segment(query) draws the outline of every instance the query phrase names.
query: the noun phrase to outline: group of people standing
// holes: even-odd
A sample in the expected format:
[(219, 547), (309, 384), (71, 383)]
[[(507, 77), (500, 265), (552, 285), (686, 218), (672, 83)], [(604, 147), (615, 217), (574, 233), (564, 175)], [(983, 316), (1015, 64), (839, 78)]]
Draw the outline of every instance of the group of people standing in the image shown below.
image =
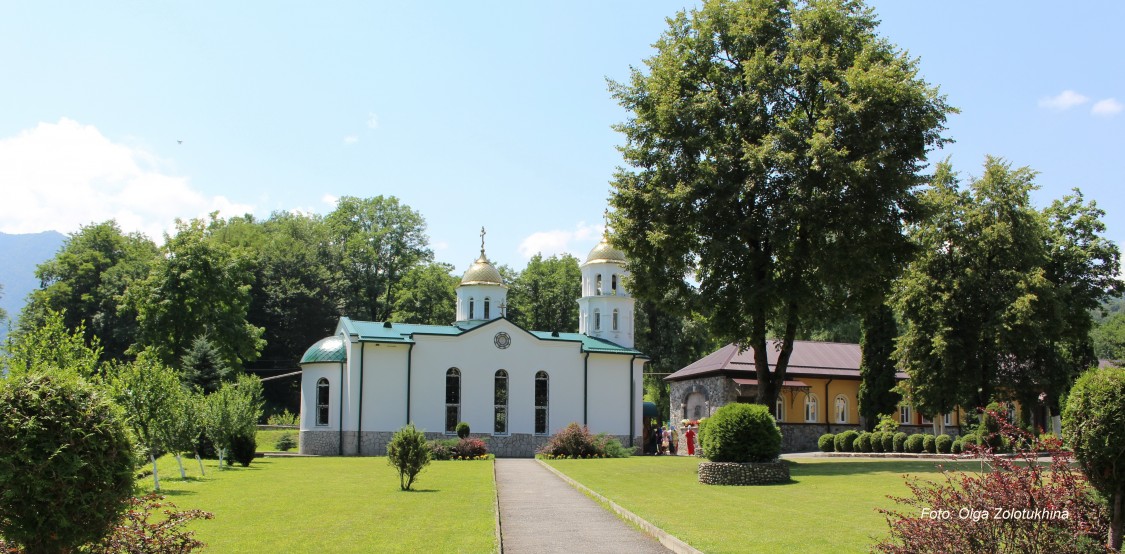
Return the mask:
[(696, 447), (696, 432), (693, 426), (686, 426), (682, 436), (676, 428), (670, 425), (664, 425), (653, 429), (650, 441), (650, 452), (655, 455), (676, 455), (680, 452), (679, 447), (684, 447), (688, 456), (694, 456)]

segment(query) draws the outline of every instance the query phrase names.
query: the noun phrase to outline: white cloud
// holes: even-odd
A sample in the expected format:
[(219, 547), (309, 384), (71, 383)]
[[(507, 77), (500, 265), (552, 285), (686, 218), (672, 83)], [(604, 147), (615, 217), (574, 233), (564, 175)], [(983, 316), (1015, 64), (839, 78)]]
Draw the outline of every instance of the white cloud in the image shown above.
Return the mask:
[(366, 122), (366, 124), (369, 129), (377, 129), (379, 125), (378, 115), (372, 112), (369, 112)]
[(114, 218), (126, 232), (141, 231), (160, 243), (163, 233), (174, 229), (173, 219), (203, 217), (214, 210), (228, 216), (252, 212), (253, 206), (235, 202), (223, 196), (209, 197), (192, 188), (187, 177), (168, 175), (161, 170), (159, 157), (143, 149), (113, 142), (93, 127), (62, 117), (58, 123), (41, 123), (12, 137), (0, 138), (0, 185), (5, 200), (0, 204), (0, 231), (10, 233), (28, 233), (49, 230), (72, 232), (82, 226)]
[(351, 145), (356, 143), (359, 141), (359, 137), (355, 134), (351, 134), (343, 137), (343, 144), (347, 145)]
[(1063, 91), (1057, 96), (1041, 98), (1038, 103), (1039, 107), (1060, 110), (1066, 110), (1079, 105), (1086, 103), (1089, 99), (1085, 96), (1069, 89)]
[(1099, 101), (1094, 104), (1091, 109), (1091, 113), (1094, 115), (1107, 117), (1115, 115), (1122, 112), (1125, 107), (1122, 103), (1113, 98), (1108, 98)]
[(573, 230), (556, 230), (535, 232), (524, 239), (520, 244), (518, 249), (521, 255), (529, 259), (537, 253), (547, 256), (569, 253), (581, 259), (585, 253), (583, 249), (592, 248), (595, 239), (600, 237), (603, 229), (603, 225), (590, 225), (583, 221), (579, 221)]
[(337, 204), (339, 199), (337, 196), (330, 194), (326, 194), (322, 196), (321, 201), (325, 204), (335, 207)]

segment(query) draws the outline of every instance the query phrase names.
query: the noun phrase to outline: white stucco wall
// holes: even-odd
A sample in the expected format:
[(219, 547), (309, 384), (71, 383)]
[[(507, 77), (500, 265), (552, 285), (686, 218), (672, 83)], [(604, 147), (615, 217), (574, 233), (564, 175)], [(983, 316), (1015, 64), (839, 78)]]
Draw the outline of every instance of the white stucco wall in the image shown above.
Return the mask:
[[(302, 367), (302, 380), (300, 402), (300, 430), (306, 431), (311, 430), (315, 431), (338, 430), (339, 426), (340, 364), (336, 362), (321, 362), (323, 363), (307, 364)], [(329, 402), (329, 424), (325, 426), (316, 426), (316, 405), (317, 383), (322, 378), (327, 378), (330, 387)]]
[[(406, 383), (407, 361), (409, 345), (377, 343), (358, 343), (356, 347), (356, 358), (361, 348), (364, 369), (363, 378), (363, 396), (362, 431), (395, 431), (407, 424), (406, 417)], [(356, 413), (350, 421), (360, 416)], [(346, 429), (354, 428), (354, 423)]]

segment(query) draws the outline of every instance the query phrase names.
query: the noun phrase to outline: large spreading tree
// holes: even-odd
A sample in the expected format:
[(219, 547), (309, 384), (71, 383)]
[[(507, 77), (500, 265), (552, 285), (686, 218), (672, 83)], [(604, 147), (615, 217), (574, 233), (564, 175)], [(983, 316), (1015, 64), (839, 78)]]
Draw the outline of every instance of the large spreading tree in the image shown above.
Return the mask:
[(546, 258), (537, 253), (528, 261), (527, 265), (510, 284), (507, 317), (527, 329), (566, 332), (578, 332), (578, 305), (575, 301), (581, 294), (581, 272), (578, 259), (568, 254)]
[[(723, 306), (710, 312), (709, 325), (715, 335), (753, 351), (759, 384), (757, 401), (772, 406), (784, 380), (795, 336), (806, 326), (845, 306), (847, 299), (888, 278), (904, 245), (902, 222), (911, 218), (914, 193), (927, 151), (941, 144), (946, 115), (952, 111), (937, 90), (919, 78), (916, 61), (876, 34), (877, 18), (862, 2), (708, 1), (700, 9), (678, 14), (655, 45), (656, 54), (645, 61), (647, 71), (634, 69), (629, 83), (610, 83), (612, 94), (632, 116), (617, 128), (627, 139), (621, 150), (628, 167), (617, 172), (613, 184), (615, 243), (630, 256), (633, 288), (639, 297), (657, 300), (673, 289), (688, 289), (698, 282), (698, 298), (704, 305)], [(771, 336), (780, 352), (773, 372), (766, 361)]]

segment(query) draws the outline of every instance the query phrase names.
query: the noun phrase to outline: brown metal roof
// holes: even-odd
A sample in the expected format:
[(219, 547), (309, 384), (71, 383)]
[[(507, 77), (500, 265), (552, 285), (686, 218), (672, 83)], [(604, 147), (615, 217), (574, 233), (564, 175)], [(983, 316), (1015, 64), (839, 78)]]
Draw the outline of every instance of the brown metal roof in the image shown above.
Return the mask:
[[(785, 380), (781, 387), (805, 388), (810, 387), (806, 383), (796, 380)], [(733, 381), (739, 385), (743, 385), (756, 386), (758, 383), (757, 379), (734, 378)]]
[[(785, 375), (837, 377), (858, 379), (861, 357), (861, 350), (859, 344), (807, 341), (794, 341), (793, 351)], [(753, 350), (748, 348), (742, 352), (736, 344), (729, 344), (664, 378), (670, 381), (676, 381), (714, 374), (726, 374), (733, 376), (752, 378), (756, 375)], [(772, 341), (767, 343), (767, 359), (772, 372), (779, 354), (779, 344)], [(903, 380), (907, 377), (905, 373), (899, 372), (895, 376)]]

